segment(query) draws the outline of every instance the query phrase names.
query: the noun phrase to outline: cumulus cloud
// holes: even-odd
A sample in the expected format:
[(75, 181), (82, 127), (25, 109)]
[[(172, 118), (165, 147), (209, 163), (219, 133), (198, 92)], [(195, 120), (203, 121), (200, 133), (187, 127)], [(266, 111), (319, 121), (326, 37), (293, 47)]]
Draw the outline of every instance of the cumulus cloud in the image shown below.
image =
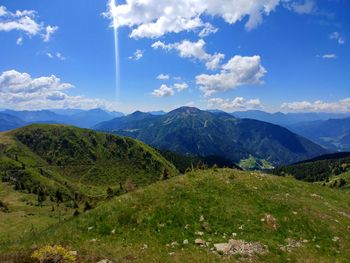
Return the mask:
[(224, 59), (224, 54), (218, 53), (212, 54), (208, 54), (205, 50), (205, 42), (203, 39), (199, 39), (196, 43), (188, 40), (183, 40), (182, 42), (178, 42), (169, 44), (165, 44), (164, 42), (160, 41), (155, 42), (152, 44), (152, 48), (157, 49), (162, 49), (166, 51), (169, 51), (174, 49), (178, 52), (180, 57), (185, 58), (195, 59), (200, 61), (205, 62), (207, 69), (213, 70), (218, 68), (220, 64), (222, 59)]
[(290, 111), (303, 112), (350, 112), (350, 98), (346, 98), (335, 102), (326, 102), (319, 100), (312, 102), (307, 101), (289, 102), (283, 103), (281, 106), (282, 109)]
[(0, 31), (8, 32), (13, 31), (18, 31), (23, 32), (29, 36), (42, 35), (43, 41), (48, 42), (52, 34), (57, 31), (58, 27), (56, 26), (44, 26), (44, 22), (37, 22), (37, 13), (33, 10), (21, 10), (23, 11), (18, 10), (15, 12), (8, 11), (5, 6), (0, 6)]
[(159, 80), (169, 80), (170, 76), (169, 74), (159, 74), (156, 78)]
[(259, 98), (247, 100), (242, 97), (237, 97), (233, 99), (214, 98), (208, 99), (207, 102), (208, 108), (214, 109), (231, 110), (240, 110), (255, 109), (262, 108), (261, 102)]
[(93, 98), (88, 98), (81, 96), (69, 96), (68, 91), (73, 88), (73, 84), (62, 82), (59, 78), (54, 75), (43, 77), (33, 78), (27, 73), (22, 73), (15, 70), (9, 70), (0, 74), (0, 108), (11, 108), (21, 110), (36, 110), (50, 108), (79, 108), (83, 109), (102, 108), (112, 110), (116, 110), (116, 105), (112, 102), (105, 100)]
[(152, 93), (152, 95), (156, 96), (157, 97), (166, 97), (173, 96), (175, 93), (173, 89), (173, 88), (166, 86), (168, 85), (162, 84), (159, 89), (155, 89)]
[(181, 92), (185, 90), (189, 87), (187, 83), (183, 82), (181, 83), (176, 83), (172, 86), (167, 86), (169, 85), (162, 84), (159, 89), (155, 89), (151, 94), (157, 97), (167, 97), (175, 95), (175, 92)]
[(183, 82), (184, 83), (176, 83), (174, 84), (174, 88), (178, 90), (178, 91), (182, 91), (188, 89), (188, 87), (189, 87), (187, 83)]
[(332, 32), (329, 36), (330, 39), (333, 40), (337, 41), (339, 45), (340, 44), (345, 44), (345, 40), (343, 36), (340, 36), (342, 35), (338, 32)]
[(334, 59), (338, 57), (334, 54), (325, 54), (321, 57), (324, 59)]
[(136, 60), (136, 61), (141, 59), (143, 56), (144, 52), (138, 49), (132, 54), (134, 55), (127, 57), (132, 60)]
[(250, 57), (234, 56), (225, 64), (221, 68), (221, 72), (217, 74), (203, 74), (196, 76), (196, 83), (204, 94), (206, 96), (210, 96), (218, 92), (236, 88), (243, 85), (253, 85), (262, 84), (263, 82), (261, 79), (267, 72), (261, 64), (261, 60), (260, 56), (254, 56)]
[(246, 29), (251, 30), (261, 23), (264, 15), (269, 15), (281, 1), (277, 0), (208, 0), (204, 1), (192, 0), (130, 0), (126, 0), (126, 2), (117, 6), (109, 4), (109, 10), (104, 14), (111, 19), (118, 21), (112, 25), (120, 27), (125, 26), (131, 28), (130, 38), (156, 38), (168, 33), (178, 33), (184, 31), (199, 31), (202, 36), (215, 32), (214, 27), (207, 22), (203, 21), (204, 17), (220, 17), (227, 23), (234, 24), (248, 16), (248, 19), (245, 25)]

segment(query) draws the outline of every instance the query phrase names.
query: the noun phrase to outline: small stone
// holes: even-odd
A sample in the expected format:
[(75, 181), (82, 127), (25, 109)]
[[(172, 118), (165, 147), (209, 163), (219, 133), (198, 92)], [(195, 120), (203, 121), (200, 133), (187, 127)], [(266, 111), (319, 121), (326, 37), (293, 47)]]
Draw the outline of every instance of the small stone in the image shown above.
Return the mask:
[(292, 215), (296, 215), (299, 214), (295, 211), (291, 212), (294, 214)]
[(173, 241), (170, 245), (173, 247), (178, 246), (178, 242), (177, 241)]
[(199, 238), (195, 239), (195, 244), (198, 245), (203, 245), (204, 246), (206, 242), (202, 239), (197, 239)]
[(188, 239), (184, 239), (186, 240), (183, 240), (183, 245), (187, 245), (189, 243)]

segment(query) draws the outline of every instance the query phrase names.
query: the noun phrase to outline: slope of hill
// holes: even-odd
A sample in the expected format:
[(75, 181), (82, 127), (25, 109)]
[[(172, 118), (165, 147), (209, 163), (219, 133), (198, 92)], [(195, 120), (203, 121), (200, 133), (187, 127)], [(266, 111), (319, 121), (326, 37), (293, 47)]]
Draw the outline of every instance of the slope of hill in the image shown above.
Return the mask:
[(342, 151), (350, 151), (350, 118), (346, 118), (344, 119), (331, 119), (323, 121), (319, 121), (298, 123), (291, 126), (290, 127), (291, 130), (319, 144), (331, 150)]
[(265, 159), (272, 164), (291, 163), (316, 156), (326, 152), (325, 150), (308, 140), (297, 135), (282, 127), (264, 122), (248, 119), (238, 119), (224, 112), (213, 113), (189, 107), (183, 107), (172, 111), (162, 116), (155, 116), (150, 114), (138, 112), (128, 116), (99, 124), (95, 128), (99, 130), (106, 131), (135, 138), (160, 149), (165, 149), (184, 154), (192, 154), (202, 156), (214, 155), (223, 157), (234, 162), (238, 162), (242, 159), (246, 159), (251, 155), (260, 159)]
[(337, 176), (344, 172), (350, 171), (350, 152), (345, 152), (343, 153), (328, 154), (322, 156), (294, 164), (277, 168), (272, 172), (278, 175), (291, 175), (298, 179), (313, 182), (326, 180), (328, 182), (332, 176)]
[(162, 176), (165, 169), (170, 177), (177, 174), (175, 167), (163, 158), (157, 151), (142, 143), (129, 138), (123, 138), (114, 135), (99, 133), (89, 130), (57, 125), (32, 125), (9, 132), (0, 134), (0, 168), (2, 180), (14, 184), (17, 189), (37, 193), (42, 190), (46, 196), (54, 197), (58, 190), (67, 200), (76, 199), (105, 197), (107, 186), (116, 191), (123, 192), (123, 186), (135, 187), (148, 184), (159, 180)]
[(20, 241), (0, 243), (0, 260), (17, 258), (18, 262), (24, 262), (32, 251), (33, 244), (39, 247), (49, 244), (61, 244), (69, 250), (77, 251), (79, 262), (97, 262), (103, 259), (108, 259), (114, 262), (254, 262), (346, 262), (350, 257), (350, 222), (349, 193), (299, 181), (292, 178), (270, 176), (262, 174), (225, 169), (213, 169), (202, 171), (197, 171), (165, 181), (158, 182), (143, 189), (115, 198), (88, 212), (63, 223), (51, 226), (47, 230), (25, 235)]
[(26, 125), (26, 122), (14, 116), (5, 113), (1, 113), (0, 111), (0, 132), (3, 131), (5, 131), (15, 129), (23, 126)]

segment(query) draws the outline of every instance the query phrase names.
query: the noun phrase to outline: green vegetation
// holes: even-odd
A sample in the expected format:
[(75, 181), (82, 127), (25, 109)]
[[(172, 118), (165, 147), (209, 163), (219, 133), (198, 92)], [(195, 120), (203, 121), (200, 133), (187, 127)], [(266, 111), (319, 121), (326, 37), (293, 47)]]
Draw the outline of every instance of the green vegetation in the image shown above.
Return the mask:
[(337, 176), (345, 172), (350, 170), (350, 153), (337, 153), (335, 154), (325, 155), (317, 158), (298, 163), (292, 165), (279, 167), (272, 172), (277, 175), (291, 175), (300, 180), (304, 180), (310, 182), (326, 181), (327, 183), (331, 177)]
[(249, 158), (245, 159), (242, 159), (239, 163), (239, 165), (242, 169), (247, 170), (270, 170), (274, 168), (267, 160), (263, 159), (255, 158), (254, 156), (250, 155), (249, 154)]
[(207, 156), (203, 157), (189, 154), (185, 155), (166, 150), (160, 150), (161, 155), (165, 158), (170, 162), (174, 164), (177, 169), (182, 173), (190, 171), (197, 168), (209, 168), (213, 167), (224, 168), (229, 168), (242, 169), (239, 167), (235, 163), (224, 158), (219, 156)]
[(39, 202), (43, 202), (47, 198), (61, 202), (72, 200), (79, 202), (85, 199), (104, 199), (107, 195), (106, 190), (109, 186), (118, 195), (128, 188), (122, 187), (126, 184), (132, 184), (136, 187), (147, 185), (161, 179), (164, 169), (168, 171), (170, 177), (177, 174), (176, 168), (160, 155), (157, 151), (142, 143), (128, 138), (122, 138), (118, 136), (94, 132), (94, 131), (59, 125), (32, 125), (9, 132), (0, 134), (0, 176), (3, 182), (14, 184), (14, 189), (36, 194)]
[[(255, 262), (346, 262), (350, 257), (350, 212), (349, 193), (299, 181), (289, 177), (275, 177), (256, 172), (245, 172), (236, 170), (216, 169), (200, 170), (166, 180), (157, 182), (141, 189), (116, 197), (89, 211), (60, 224), (52, 225), (35, 236), (28, 234), (22, 238), (20, 242), (12, 242), (0, 243), (0, 260), (15, 258), (24, 260), (30, 258), (33, 244), (40, 248), (49, 245), (62, 245), (68, 250), (78, 251), (79, 260), (86, 262), (96, 262), (102, 259), (108, 259), (119, 262), (233, 262), (238, 259)], [(211, 250), (215, 243), (226, 242), (230, 239), (238, 239), (267, 247), (267, 253), (248, 256), (223, 256)], [(196, 238), (198, 243), (205, 242), (202, 246), (195, 244)]]

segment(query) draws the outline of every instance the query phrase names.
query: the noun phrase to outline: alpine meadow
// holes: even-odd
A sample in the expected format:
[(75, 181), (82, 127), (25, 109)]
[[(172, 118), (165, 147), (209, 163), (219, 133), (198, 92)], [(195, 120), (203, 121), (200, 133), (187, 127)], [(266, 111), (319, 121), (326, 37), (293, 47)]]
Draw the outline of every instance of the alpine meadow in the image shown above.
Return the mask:
[(0, 263), (171, 263), (235, 262), (298, 263), (349, 263), (350, 259), (350, 66), (350, 1), (294, 0), (72, 0), (2, 0), (0, 6)]

